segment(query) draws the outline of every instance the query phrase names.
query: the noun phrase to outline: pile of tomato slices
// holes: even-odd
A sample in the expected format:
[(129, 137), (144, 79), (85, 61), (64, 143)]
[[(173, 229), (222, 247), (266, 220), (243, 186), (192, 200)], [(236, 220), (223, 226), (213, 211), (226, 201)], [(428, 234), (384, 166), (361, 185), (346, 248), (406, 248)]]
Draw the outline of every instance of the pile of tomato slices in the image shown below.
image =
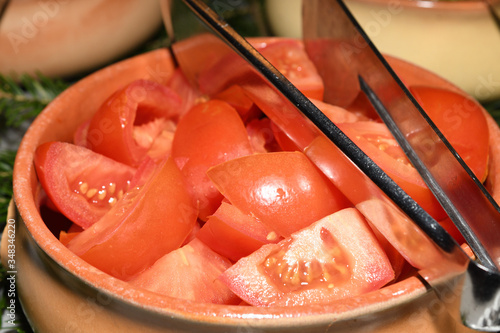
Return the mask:
[[(53, 232), (70, 250), (95, 267), (138, 288), (144, 288), (163, 295), (203, 302), (263, 306), (323, 303), (376, 290), (399, 279), (412, 270), (406, 260), (330, 181), (302, 151), (297, 151), (284, 132), (271, 121), (243, 87), (236, 84), (241, 73), (234, 57), (227, 55), (204, 66), (199, 65), (199, 83), (197, 89), (191, 85), (180, 70), (175, 71), (166, 85), (144, 80), (136, 80), (112, 94), (87, 122), (82, 123), (75, 133), (73, 142), (47, 142), (37, 148), (34, 164), (43, 190), (40, 209), (64, 216), (66, 224)], [(408, 193), (463, 243), (441, 208), (393, 138), (366, 101), (359, 97), (346, 109), (322, 102), (323, 83), (299, 41), (275, 39), (265, 43), (259, 38), (256, 47)], [(488, 173), (489, 145), (488, 125), (482, 109), (477, 103), (455, 92), (432, 87), (410, 86), (412, 92), (480, 180), (485, 180)]]

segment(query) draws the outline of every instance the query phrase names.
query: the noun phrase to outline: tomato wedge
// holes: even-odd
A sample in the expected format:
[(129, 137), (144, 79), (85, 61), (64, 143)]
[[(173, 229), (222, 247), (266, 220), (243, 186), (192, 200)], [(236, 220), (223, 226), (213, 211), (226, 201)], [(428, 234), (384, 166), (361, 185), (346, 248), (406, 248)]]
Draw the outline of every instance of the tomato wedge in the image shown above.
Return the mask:
[(478, 102), (466, 96), (445, 89), (422, 86), (411, 86), (409, 89), (422, 107), (465, 162), (480, 181), (484, 181), (487, 175), (488, 168), (489, 144), (489, 131), (483, 109)]
[(129, 282), (134, 286), (146, 289), (163, 295), (200, 302), (220, 304), (238, 304), (241, 300), (224, 285), (218, 278), (224, 271), (232, 265), (230, 261), (214, 252), (198, 239), (197, 238), (180, 248), (169, 253), (159, 259), (148, 269)]
[(306, 148), (305, 153), (312, 162), (348, 197), (355, 206), (369, 221), (412, 266), (419, 268), (425, 268), (443, 259), (443, 255), (421, 229), (412, 223), (409, 219), (397, 206), (391, 205), (388, 198), (381, 194), (380, 190), (368, 177), (360, 173), (359, 169), (337, 148), (325, 137), (319, 136)]
[(415, 168), (411, 165), (403, 151), (387, 128), (385, 124), (371, 121), (362, 122), (338, 124), (338, 127), (380, 167), (407, 193), (418, 203), (432, 216), (438, 220), (445, 218), (446, 214)]
[(207, 174), (222, 194), (234, 205), (246, 214), (252, 215), (259, 219), (262, 223), (279, 235), (285, 237), (336, 211), (351, 205), (341, 193), (309, 160), (302, 152), (275, 152), (250, 155), (220, 164), (208, 170)]
[[(320, 100), (323, 98), (324, 88), (323, 82), (314, 65), (310, 60), (305, 52), (303, 44), (297, 40), (287, 39), (263, 44), (255, 45), (258, 51), (306, 96)], [(201, 72), (198, 81), (201, 91), (209, 95), (213, 95), (222, 91), (233, 84), (236, 84), (249, 75), (253, 75), (253, 71), (244, 60), (235, 54), (231, 53), (223, 57), (214, 65)]]
[[(137, 80), (116, 92), (100, 107), (91, 120), (87, 132), (87, 146), (94, 151), (131, 166), (138, 166), (145, 157), (149, 148), (140, 143), (149, 142), (155, 138), (136, 138), (141, 132), (134, 132), (135, 127), (153, 122), (159, 118), (166, 120), (176, 120), (181, 109), (182, 102), (178, 94), (168, 88), (153, 81)], [(158, 129), (156, 134), (161, 133), (164, 122), (160, 121), (152, 124)]]
[(129, 188), (130, 182), (135, 173), (136, 169), (94, 152), (86, 148), (63, 142), (48, 142), (39, 146), (35, 153), (34, 162), (38, 177), (41, 184), (54, 206), (69, 219), (83, 228), (88, 228), (108, 212), (111, 208)]
[(238, 85), (233, 85), (215, 95), (213, 98), (225, 101), (237, 110), (244, 123), (256, 118), (261, 115), (262, 112), (246, 94), (244, 89)]
[(194, 228), (196, 221), (197, 209), (187, 190), (185, 181), (171, 157), (140, 187), (132, 187), (116, 205), (96, 223), (75, 237), (69, 242), (67, 247), (76, 254), (95, 267), (111, 275), (126, 281), (148, 268), (157, 260), (167, 253), (178, 248)]
[(340, 298), (357, 295), (375, 290), (393, 280), (394, 272), (387, 257), (361, 214), (355, 208), (347, 208), (324, 218), (277, 244), (266, 245), (249, 256), (242, 259), (222, 274), (221, 279), (232, 291), (249, 304), (261, 306), (288, 306), (327, 303)]
[(208, 178), (205, 172), (211, 167), (225, 161), (238, 157), (251, 154), (253, 151), (244, 124), (235, 109), (225, 102), (216, 100), (212, 100), (208, 102), (198, 104), (194, 107), (179, 121), (172, 146), (172, 156), (186, 178), (195, 199), (199, 202), (200, 218), (204, 221), (207, 216), (215, 211), (222, 200), (222, 196)]
[(257, 153), (274, 152), (283, 150), (280, 146), (276, 139), (275, 135), (274, 126), (269, 118), (264, 118), (260, 119), (255, 119), (249, 122), (246, 126), (247, 132), (254, 151)]
[(208, 245), (211, 249), (233, 261), (237, 261), (242, 257), (246, 256), (259, 249), (262, 245), (277, 242), (281, 239), (277, 234), (262, 224), (259, 220), (252, 216), (246, 214), (234, 206), (226, 202), (222, 202), (220, 206), (214, 214), (210, 216), (198, 233), (196, 237)]

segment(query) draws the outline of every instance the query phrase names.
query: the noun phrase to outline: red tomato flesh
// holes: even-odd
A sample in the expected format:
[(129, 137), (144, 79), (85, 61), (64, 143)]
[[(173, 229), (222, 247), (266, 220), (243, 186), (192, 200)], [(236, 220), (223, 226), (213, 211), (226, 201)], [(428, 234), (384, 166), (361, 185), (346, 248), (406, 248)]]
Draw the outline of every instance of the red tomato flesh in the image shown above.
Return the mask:
[(263, 245), (272, 242), (276, 242), (281, 239), (277, 234), (262, 224), (259, 220), (252, 216), (246, 214), (234, 206), (223, 201), (220, 206), (214, 214), (210, 216), (196, 236), (214, 251), (234, 261), (250, 254), (258, 249)]
[(376, 290), (394, 279), (394, 272), (387, 257), (361, 214), (355, 208), (348, 208), (326, 217), (277, 244), (266, 245), (249, 256), (242, 259), (222, 274), (221, 279), (232, 291), (249, 304), (261, 306), (287, 306), (326, 303), (341, 298)]
[[(305, 52), (303, 45), (300, 41), (291, 39), (277, 41), (266, 44), (256, 45), (257, 50), (279, 71), (306, 96), (312, 98), (320, 100), (323, 98), (324, 88), (323, 82), (317, 71)], [(213, 95), (222, 91), (233, 84), (240, 82), (247, 76), (253, 75), (253, 71), (243, 59), (233, 53), (231, 53), (220, 59), (219, 62), (200, 73), (198, 81), (201, 91), (209, 95)]]
[(447, 90), (431, 87), (417, 86), (413, 86), (409, 89), (419, 103), (467, 165), (480, 181), (484, 181), (487, 175), (488, 168), (489, 144), (489, 134), (488, 125), (482, 109), (478, 102), (466, 96)]
[(439, 203), (425, 183), (415, 168), (411, 165), (403, 151), (394, 138), (384, 123), (367, 121), (346, 124), (338, 124), (338, 127), (362, 150), (379, 166), (409, 195), (432, 216), (438, 220), (443, 219), (446, 215)]
[(35, 166), (39, 180), (54, 206), (69, 219), (83, 228), (88, 228), (108, 212), (129, 188), (130, 182), (136, 170), (129, 166), (118, 162), (85, 148), (68, 143), (58, 142), (50, 142), (41, 145), (36, 149), (34, 160)]
[(135, 278), (129, 281), (133, 286), (143, 288), (167, 296), (199, 302), (222, 304), (238, 304), (241, 300), (224, 285), (218, 278), (224, 271), (232, 265), (230, 261), (214, 252), (198, 239), (195, 239), (182, 247), (167, 254), (159, 259), (148, 269), (140, 274)]
[(222, 196), (208, 178), (206, 172), (210, 167), (231, 159), (251, 154), (253, 151), (244, 124), (235, 109), (225, 102), (216, 100), (212, 100), (208, 102), (198, 104), (194, 107), (179, 121), (172, 146), (172, 156), (186, 178), (195, 200), (199, 201), (200, 217), (203, 221), (215, 211), (222, 200)]
[(83, 259), (95, 267), (109, 274), (126, 281), (149, 267), (158, 259), (167, 253), (178, 248), (182, 244), (193, 228), (196, 222), (197, 210), (186, 188), (186, 184), (181, 173), (176, 166), (172, 159), (168, 159), (142, 187), (133, 187), (109, 212), (93, 225), (78, 235), (69, 242), (68, 248)]
[[(87, 146), (94, 151), (131, 166), (138, 166), (145, 157), (149, 148), (140, 143), (150, 141), (151, 138), (140, 139), (140, 131), (135, 133), (136, 137), (134, 139), (134, 128), (154, 121), (159, 118), (166, 120), (176, 120), (181, 109), (182, 102), (177, 93), (166, 87), (152, 81), (139, 80), (133, 82), (109, 97), (91, 119), (87, 133)], [(160, 133), (164, 128), (158, 128)], [(157, 122), (160, 127), (162, 122)]]
[(220, 164), (208, 170), (208, 175), (215, 185), (228, 200), (246, 214), (254, 216), (270, 229), (285, 237), (336, 211), (351, 205), (348, 201), (314, 165), (313, 165), (302, 152), (273, 152), (253, 155), (231, 160)]

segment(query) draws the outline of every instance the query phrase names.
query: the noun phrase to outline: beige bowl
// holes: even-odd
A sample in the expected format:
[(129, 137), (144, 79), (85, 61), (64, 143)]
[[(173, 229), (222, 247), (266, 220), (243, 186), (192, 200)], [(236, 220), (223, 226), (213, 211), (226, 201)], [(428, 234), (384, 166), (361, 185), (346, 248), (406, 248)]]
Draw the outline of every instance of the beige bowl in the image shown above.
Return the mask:
[[(18, 296), (29, 320), (36, 332), (271, 332), (382, 332), (386, 333), (417, 332), (435, 333), (442, 332), (469, 332), (451, 318), (433, 292), (426, 289), (419, 279), (411, 277), (375, 292), (325, 305), (289, 307), (261, 307), (202, 304), (166, 297), (150, 292), (133, 288), (127, 283), (112, 277), (89, 265), (62, 245), (43, 221), (37, 207), (36, 196), (39, 186), (33, 165), (34, 150), (42, 143), (53, 140), (70, 140), (73, 132), (81, 122), (89, 118), (106, 97), (119, 87), (139, 78), (165, 82), (173, 72), (172, 60), (166, 50), (158, 50), (116, 64), (95, 73), (73, 85), (48, 106), (32, 124), (20, 145), (14, 168), (14, 197), (16, 209), (11, 213), (10, 222), (15, 223), (16, 279)], [(408, 63), (393, 60), (397, 69), (406, 73), (409, 78), (419, 73), (417, 80), (428, 80), (433, 84), (450, 86), (447, 82)], [(2, 262), (7, 263), (7, 231), (3, 233)]]
[(43, 1), (33, 0), (12, 0), (6, 10), (0, 25), (0, 72), (7, 75), (40, 72), (48, 76), (69, 76), (90, 70), (105, 64), (130, 51), (159, 28), (161, 24), (159, 1), (155, 0), (47, 0)]
[[(500, 30), (493, 21), (484, 3), (480, 1), (380, 0), (344, 0), (352, 13), (380, 51), (409, 61), (436, 73), (452, 82), (480, 101), (486, 101), (500, 98)], [(267, 0), (266, 5), (270, 23), (274, 33), (281, 36), (301, 37), (301, 0)]]

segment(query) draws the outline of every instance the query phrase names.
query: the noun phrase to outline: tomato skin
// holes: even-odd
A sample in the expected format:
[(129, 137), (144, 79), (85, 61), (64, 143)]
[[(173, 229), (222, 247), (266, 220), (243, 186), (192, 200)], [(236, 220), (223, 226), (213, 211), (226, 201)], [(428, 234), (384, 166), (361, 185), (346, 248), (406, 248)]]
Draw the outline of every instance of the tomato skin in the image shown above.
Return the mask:
[(225, 101), (237, 110), (241, 118), (245, 124), (249, 121), (256, 118), (261, 115), (261, 112), (251, 99), (246, 95), (245, 90), (241, 86), (237, 85), (233, 85), (213, 96), (213, 99), (217, 99)]
[(208, 170), (208, 176), (223, 195), (234, 205), (247, 214), (255, 216), (266, 226), (280, 235), (285, 237), (298, 230), (309, 225), (317, 220), (338, 210), (352, 205), (301, 152), (276, 152), (270, 153), (256, 154), (232, 160), (218, 165)]
[(478, 102), (467, 96), (454, 92), (440, 88), (421, 86), (410, 86), (410, 91), (431, 119), (480, 181), (484, 181), (487, 175), (488, 167), (489, 145), (489, 131), (488, 126), (483, 109)]
[(93, 152), (86, 148), (63, 142), (48, 142), (39, 146), (35, 153), (34, 162), (39, 180), (52, 204), (65, 216), (83, 228), (87, 228), (96, 222), (110, 210), (112, 206), (119, 198), (112, 191), (117, 194), (121, 191), (125, 192), (136, 171), (134, 168), (115, 161), (102, 155)]
[(244, 124), (235, 109), (225, 102), (217, 100), (212, 100), (208, 102), (198, 104), (194, 107), (179, 121), (173, 143), (172, 150), (172, 156), (185, 177), (192, 191), (192, 195), (199, 203), (200, 219), (204, 220), (216, 210), (222, 200), (222, 196), (208, 178), (206, 172), (210, 167), (231, 159), (251, 154), (253, 151)]
[(95, 267), (113, 276), (126, 281), (151, 266), (157, 259), (180, 246), (195, 226), (198, 211), (187, 190), (185, 180), (172, 159), (168, 159), (142, 187), (133, 187), (103, 218), (71, 240), (68, 244), (68, 248), (83, 259)]
[[(302, 43), (298, 40), (286, 39), (283, 40), (260, 44), (256, 43), (256, 49), (279, 71), (306, 96), (320, 100), (323, 98), (324, 88), (323, 82), (321, 78), (318, 74), (314, 65), (309, 59), (306, 54)], [(217, 94), (232, 85), (241, 82), (248, 76), (254, 75), (254, 70), (240, 57), (233, 53), (229, 53), (213, 66), (208, 66), (205, 70), (201, 72), (198, 81), (201, 91), (209, 95)]]
[(347, 208), (322, 219), (277, 244), (266, 245), (249, 256), (242, 259), (222, 274), (221, 279), (232, 291), (249, 304), (261, 306), (286, 306), (316, 304), (324, 304), (343, 297), (352, 296), (376, 290), (391, 281), (395, 276), (388, 259), (361, 214), (355, 208)]
[(172, 77), (168, 80), (167, 86), (177, 93), (181, 99), (182, 103), (178, 112), (180, 118), (187, 112), (196, 104), (202, 100), (203, 100), (203, 97), (199, 91), (192, 86), (180, 68), (179, 68), (174, 71)]
[(360, 173), (357, 167), (329, 140), (325, 137), (320, 136), (306, 148), (305, 153), (312, 162), (344, 193), (364, 216), (370, 219), (370, 223), (397, 249), (412, 266), (419, 268), (425, 268), (444, 259), (442, 254), (424, 232), (419, 228), (396, 206), (391, 203), (390, 199), (381, 193), (379, 188), (368, 177)]
[(338, 127), (379, 166), (409, 195), (431, 215), (436, 219), (440, 220), (444, 218), (446, 214), (415, 168), (407, 160), (406, 156), (385, 125), (385, 124), (376, 122), (367, 121), (362, 122), (338, 124)]
[(145, 124), (157, 118), (176, 119), (181, 109), (182, 102), (177, 93), (170, 89), (153, 81), (137, 80), (116, 92), (106, 100), (92, 118), (87, 131), (87, 147), (99, 153), (134, 167), (138, 166), (147, 154), (147, 150), (134, 141), (134, 126)]
[(247, 123), (246, 127), (249, 138), (255, 153), (260, 153), (281, 151), (282, 150), (279, 144), (276, 139), (274, 130), (272, 122), (269, 118), (264, 118), (260, 119), (255, 119)]
[(281, 238), (264, 226), (259, 220), (252, 216), (245, 214), (240, 210), (234, 206), (223, 201), (220, 206), (214, 214), (210, 216), (198, 233), (197, 238), (204, 242), (213, 250), (231, 260), (236, 261), (242, 257), (246, 256), (259, 249), (262, 245), (279, 241)]
[(134, 286), (146, 289), (167, 296), (199, 302), (222, 304), (238, 304), (241, 300), (225, 286), (222, 282), (218, 280), (219, 275), (232, 265), (230, 261), (214, 252), (200, 241), (195, 239), (182, 247), (167, 254), (159, 259), (148, 269), (140, 274), (129, 282)]

